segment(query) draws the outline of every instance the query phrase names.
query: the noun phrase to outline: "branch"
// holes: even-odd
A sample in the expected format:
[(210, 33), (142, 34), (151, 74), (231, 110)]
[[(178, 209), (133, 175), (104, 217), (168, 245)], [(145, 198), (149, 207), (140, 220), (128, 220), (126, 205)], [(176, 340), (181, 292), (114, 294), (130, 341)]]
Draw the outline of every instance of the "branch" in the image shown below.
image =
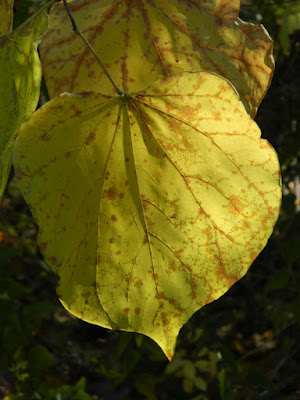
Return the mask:
[(80, 37), (92, 53), (101, 67), (104, 72), (112, 84), (117, 93), (118, 94), (123, 96), (126, 93), (120, 89), (115, 82), (109, 73), (107, 69), (98, 56), (94, 49), (78, 28), (70, 10), (70, 9), (66, 0), (63, 0), (64, 5), (71, 21), (74, 33)]
[(15, 31), (21, 30), (21, 29), (33, 20), (36, 16), (40, 14), (54, 4), (57, 0), (50, 0), (43, 6), (32, 15), (24, 22), (15, 29)]

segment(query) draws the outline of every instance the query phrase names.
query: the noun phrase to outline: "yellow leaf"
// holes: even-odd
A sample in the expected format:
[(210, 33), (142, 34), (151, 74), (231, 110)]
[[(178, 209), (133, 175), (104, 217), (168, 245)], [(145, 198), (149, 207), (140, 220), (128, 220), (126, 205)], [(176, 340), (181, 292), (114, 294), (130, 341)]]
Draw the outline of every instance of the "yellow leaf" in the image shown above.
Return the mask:
[[(69, 5), (79, 28), (90, 42), (120, 87), (127, 92), (139, 91), (161, 77), (182, 71), (197, 71), (202, 70), (214, 72), (228, 79), (237, 89), (248, 112), (254, 116), (258, 107), (270, 84), (274, 66), (272, 53), (273, 43), (263, 26), (246, 23), (238, 18), (240, 4), (240, 0), (199, 0), (195, 1), (185, 0), (135, 0), (129, 1), (107, 0), (79, 0)], [(106, 77), (93, 57), (74, 33), (63, 4), (55, 4), (52, 8), (50, 15), (51, 24), (41, 46), (41, 56), (44, 74), (50, 97), (66, 92), (76, 92), (91, 91), (112, 94), (111, 87)]]
[(1, 0), (0, 7), (0, 35), (10, 33), (11, 29), (12, 29), (13, 13), (13, 5), (14, 1), (12, 0)]
[(207, 72), (183, 73), (162, 79), (147, 90), (122, 96), (107, 96), (93, 93), (63, 94), (43, 106), (22, 127), (15, 146), (14, 159), (15, 170), (24, 196), (40, 226), (39, 244), (46, 261), (60, 276), (58, 293), (62, 303), (69, 311), (86, 321), (106, 327), (138, 332), (149, 336), (159, 344), (168, 358), (172, 358), (178, 333), (183, 324), (201, 307), (221, 296), (246, 273), (252, 262), (266, 244), (278, 216), (281, 196), (277, 155), (267, 141), (260, 138), (260, 130), (246, 112), (234, 88), (223, 78)]
[(21, 29), (6, 35), (0, 36), (0, 201), (3, 194), (11, 167), (12, 155), (12, 149), (15, 137), (20, 126), (35, 110), (39, 100), (41, 77), (42, 77), (41, 66), (37, 50), (37, 47), (41, 37), (47, 28), (48, 24), (48, 18), (46, 14), (42, 14)]

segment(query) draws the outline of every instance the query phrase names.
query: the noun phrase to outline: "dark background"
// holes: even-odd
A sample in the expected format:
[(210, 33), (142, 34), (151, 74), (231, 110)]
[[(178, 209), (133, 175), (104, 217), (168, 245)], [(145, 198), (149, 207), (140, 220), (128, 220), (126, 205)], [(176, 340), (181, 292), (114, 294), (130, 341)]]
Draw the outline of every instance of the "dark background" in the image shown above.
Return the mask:
[[(0, 400), (119, 400), (123, 399), (136, 400), (257, 400), (300, 400), (300, 205), (300, 19), (300, 0), (255, 0), (242, 2), (241, 17), (245, 21), (264, 24), (275, 42), (276, 69), (270, 90), (263, 101), (256, 118), (263, 134), (277, 150), (281, 165), (283, 185), (283, 201), (280, 216), (268, 245), (254, 263), (247, 275), (232, 287), (224, 296), (197, 312), (180, 332), (173, 361), (169, 363), (157, 345), (146, 337), (137, 334), (111, 331), (86, 323), (68, 314), (60, 304), (55, 292), (56, 277), (43, 261), (36, 244), (37, 228), (11, 174), (10, 181), (0, 208)], [(15, 26), (19, 25), (31, 13), (35, 11), (37, 2), (33, 0), (15, 0)]]

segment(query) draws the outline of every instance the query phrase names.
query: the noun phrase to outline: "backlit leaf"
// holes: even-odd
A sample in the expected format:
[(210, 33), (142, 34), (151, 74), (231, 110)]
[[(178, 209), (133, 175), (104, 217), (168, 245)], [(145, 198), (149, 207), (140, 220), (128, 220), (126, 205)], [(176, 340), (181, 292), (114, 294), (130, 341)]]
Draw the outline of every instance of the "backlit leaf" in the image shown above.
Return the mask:
[[(129, 1), (119, 0), (78, 0), (69, 4), (79, 29), (83, 32), (107, 67), (119, 86), (128, 92), (139, 91), (161, 77), (182, 71), (197, 71), (202, 70), (214, 72), (230, 80), (237, 89), (247, 110), (254, 115), (269, 86), (274, 66), (272, 51), (272, 41), (263, 27), (243, 22), (238, 17), (241, 0), (149, 0), (133, 0)], [(112, 93), (110, 84), (93, 57), (74, 33), (63, 4), (55, 4), (52, 8), (50, 15), (51, 24), (41, 46), (41, 56), (44, 73), (50, 97), (66, 92), (74, 92), (91, 91), (105, 93)]]
[(45, 13), (21, 29), (7, 35), (0, 36), (0, 200), (4, 191), (11, 166), (12, 154), (12, 149), (16, 133), (21, 125), (36, 109), (39, 97), (41, 78), (41, 67), (37, 49), (40, 38), (47, 28), (48, 24), (48, 18)]
[(224, 79), (209, 72), (183, 73), (162, 79), (150, 88), (136, 94), (111, 97), (93, 93), (71, 94), (65, 93), (43, 106), (22, 127), (15, 146), (14, 164), (23, 194), (40, 226), (39, 239), (40, 248), (47, 262), (60, 276), (58, 294), (64, 306), (79, 318), (105, 327), (139, 332), (149, 336), (159, 344), (170, 360), (173, 354), (177, 335), (180, 329), (196, 310), (219, 297), (244, 275), (252, 262), (266, 244), (278, 215), (281, 195), (278, 160), (275, 152), (268, 142), (260, 138), (260, 130), (246, 112), (234, 88)]
[(10, 32), (12, 27), (13, 11), (13, 0), (1, 0), (0, 5), (0, 35), (9, 33)]

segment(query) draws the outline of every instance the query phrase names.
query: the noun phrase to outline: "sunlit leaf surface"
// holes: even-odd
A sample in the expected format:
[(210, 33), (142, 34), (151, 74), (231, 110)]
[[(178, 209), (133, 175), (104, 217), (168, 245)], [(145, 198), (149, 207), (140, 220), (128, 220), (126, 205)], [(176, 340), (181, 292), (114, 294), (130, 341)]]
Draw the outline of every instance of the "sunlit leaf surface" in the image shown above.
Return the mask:
[(177, 335), (180, 329), (196, 310), (219, 297), (244, 275), (253, 261), (266, 244), (277, 218), (281, 195), (277, 155), (267, 141), (260, 138), (260, 130), (246, 112), (234, 89), (225, 79), (210, 73), (183, 73), (159, 80), (153, 87), (136, 94), (111, 97), (93, 93), (63, 94), (43, 106), (22, 127), (15, 146), (14, 164), (23, 194), (40, 226), (39, 244), (47, 262), (60, 276), (58, 294), (64, 306), (79, 318), (105, 327), (139, 332), (149, 336), (159, 344), (170, 360), (173, 354)]
[[(272, 51), (272, 41), (263, 27), (243, 22), (239, 17), (240, 0), (134, 0), (130, 1), (118, 0), (80, 0), (70, 3), (70, 7), (79, 27), (90, 42), (115, 79), (118, 85), (126, 91), (139, 91), (161, 77), (182, 71), (195, 71), (204, 70), (214, 72), (230, 80), (237, 89), (246, 108), (253, 117), (269, 86), (274, 66)], [(41, 56), (44, 73), (50, 97), (57, 95), (65, 91), (70, 92), (92, 91), (104, 93), (112, 93), (110, 84), (93, 57), (73, 31), (65, 10), (62, 4), (54, 4), (50, 14), (51, 25), (41, 45)]]
[(0, 35), (9, 33), (10, 32), (12, 27), (13, 13), (13, 0), (1, 0), (0, 5)]
[(40, 38), (47, 28), (48, 24), (48, 17), (44, 13), (22, 29), (8, 35), (0, 36), (0, 200), (6, 185), (9, 172), (11, 167), (12, 151), (15, 136), (21, 124), (35, 111), (39, 99), (41, 78), (41, 67), (37, 49)]

